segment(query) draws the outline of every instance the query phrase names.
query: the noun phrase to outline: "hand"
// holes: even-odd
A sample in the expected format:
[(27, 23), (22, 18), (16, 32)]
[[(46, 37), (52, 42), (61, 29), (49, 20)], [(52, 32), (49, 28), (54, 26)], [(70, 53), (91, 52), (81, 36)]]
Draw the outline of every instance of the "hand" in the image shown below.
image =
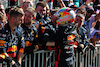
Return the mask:
[(79, 44), (77, 48), (78, 52), (83, 52), (81, 44), (80, 46)]
[(76, 45), (74, 45), (75, 50), (78, 46)]
[(14, 65), (15, 63), (15, 61), (13, 59), (11, 63), (10, 64), (10, 65)]
[(34, 52), (38, 50), (40, 48), (38, 47), (40, 46), (36, 45), (34, 50), (32, 51)]
[(47, 41), (46, 46), (55, 46), (55, 42), (48, 42)]
[(20, 67), (20, 63), (14, 63), (16, 64), (12, 65), (12, 67)]
[(81, 47), (84, 48), (84, 44), (80, 44)]
[(95, 48), (95, 46), (91, 43), (89, 43), (89, 48), (92, 50), (96, 49)]

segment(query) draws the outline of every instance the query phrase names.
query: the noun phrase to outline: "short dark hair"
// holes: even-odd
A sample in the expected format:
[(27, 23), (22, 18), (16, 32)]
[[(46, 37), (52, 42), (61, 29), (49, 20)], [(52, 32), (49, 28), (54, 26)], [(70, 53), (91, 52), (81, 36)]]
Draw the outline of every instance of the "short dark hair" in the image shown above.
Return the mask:
[(9, 13), (12, 7), (13, 9), (14, 7), (15, 6), (10, 6), (6, 8), (5, 11), (6, 14), (10, 14)]
[(36, 8), (39, 6), (44, 7), (42, 8), (46, 7), (46, 4), (44, 2), (40, 1), (36, 4)]
[(11, 9), (9, 14), (10, 18), (13, 17), (18, 17), (20, 15), (24, 15), (24, 12), (22, 8), (15, 7)]

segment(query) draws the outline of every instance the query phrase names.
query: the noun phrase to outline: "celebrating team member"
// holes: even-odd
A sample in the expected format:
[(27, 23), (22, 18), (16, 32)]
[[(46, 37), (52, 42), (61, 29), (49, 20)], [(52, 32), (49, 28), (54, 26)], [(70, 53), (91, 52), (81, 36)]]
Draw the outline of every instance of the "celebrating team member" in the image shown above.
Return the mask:
[(9, 63), (11, 65), (14, 67), (19, 67), (21, 63), (23, 55), (24, 49), (24, 38), (22, 33), (23, 31), (21, 27), (20, 26), (21, 23), (23, 23), (24, 15), (23, 9), (21, 8), (14, 7), (16, 8), (12, 8), (9, 15), (9, 22), (7, 23), (2, 31), (4, 32), (0, 33), (0, 41), (1, 39), (0, 44), (3, 44), (1, 45), (0, 46), (3, 46), (4, 47), (1, 54), (0, 55), (4, 60), (5, 58), (5, 60), (8, 64), (7, 66), (9, 67)]

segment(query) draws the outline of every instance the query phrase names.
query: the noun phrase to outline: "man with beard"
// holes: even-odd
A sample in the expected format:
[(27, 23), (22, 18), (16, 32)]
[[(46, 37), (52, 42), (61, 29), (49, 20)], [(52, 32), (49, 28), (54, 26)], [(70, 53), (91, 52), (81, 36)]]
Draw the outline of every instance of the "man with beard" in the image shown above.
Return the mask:
[[(34, 25), (33, 23), (32, 25), (32, 21), (34, 18), (34, 9), (30, 7), (31, 8), (27, 8), (25, 12), (24, 22), (21, 26), (24, 30), (25, 44), (25, 53), (32, 53), (32, 52), (37, 50), (38, 48), (37, 41), (37, 30), (35, 26)], [(37, 48), (36, 50), (33, 49)]]
[[(1, 54), (0, 52), (0, 59), (2, 56), (2, 60), (3, 58), (7, 63), (7, 67), (11, 67), (8, 65), (12, 65), (12, 67), (19, 67), (21, 63), (23, 55), (24, 49), (24, 42), (23, 31), (22, 33), (23, 30), (20, 26), (21, 23), (23, 23), (24, 15), (23, 9), (21, 8), (14, 7), (16, 8), (12, 8), (9, 14), (9, 22), (6, 24), (5, 25), (3, 29), (2, 28), (2, 33), (0, 33), (0, 44), (3, 44), (1, 45), (0, 46), (3, 47), (4, 47), (2, 53), (0, 50)], [(0, 49), (1, 51), (1, 47)], [(2, 35), (4, 36), (1, 36)]]
[(35, 9), (37, 13), (36, 18), (34, 21), (36, 22), (34, 23), (38, 30), (39, 24), (40, 21), (42, 24), (43, 25), (47, 23), (43, 18), (43, 14), (44, 15), (46, 11), (43, 11), (47, 8), (46, 7), (45, 3), (44, 3), (40, 1), (36, 4), (36, 8)]

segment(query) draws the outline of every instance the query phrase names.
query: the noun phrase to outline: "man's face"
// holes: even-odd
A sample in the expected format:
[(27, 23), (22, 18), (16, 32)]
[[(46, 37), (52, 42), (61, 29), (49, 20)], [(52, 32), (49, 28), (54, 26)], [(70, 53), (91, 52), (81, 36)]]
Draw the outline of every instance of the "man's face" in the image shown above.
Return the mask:
[(43, 11), (43, 15), (46, 15), (46, 6)]
[(84, 21), (84, 19), (82, 17), (76, 16), (75, 21), (75, 23), (78, 23), (78, 28), (79, 28), (83, 25)]
[(47, 17), (51, 14), (50, 13), (49, 7), (46, 7), (46, 11)]
[(23, 23), (24, 17), (23, 15), (19, 15), (18, 17), (14, 17), (15, 21), (14, 19), (15, 25), (16, 26), (17, 26)]
[(44, 8), (42, 6), (38, 6), (36, 9), (36, 11), (43, 14)]
[(55, 26), (56, 22), (59, 18), (54, 15), (51, 15), (51, 20)]
[(44, 6), (43, 15), (44, 16), (48, 17), (49, 15), (49, 8), (45, 7)]
[(31, 12), (25, 12), (24, 21), (25, 24), (31, 24), (31, 22), (33, 18), (32, 14), (33, 15)]

